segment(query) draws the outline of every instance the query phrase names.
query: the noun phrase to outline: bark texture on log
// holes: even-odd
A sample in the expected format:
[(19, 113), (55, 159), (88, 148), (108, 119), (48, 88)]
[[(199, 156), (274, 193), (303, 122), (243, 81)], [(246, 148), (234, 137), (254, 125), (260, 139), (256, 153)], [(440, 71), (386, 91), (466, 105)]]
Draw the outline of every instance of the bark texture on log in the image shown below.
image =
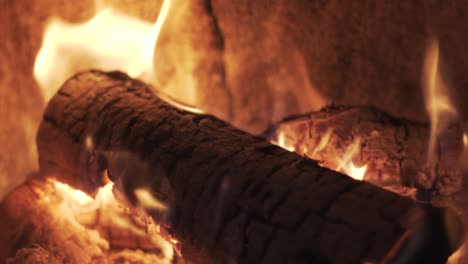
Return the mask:
[[(400, 185), (417, 188), (422, 191), (431, 190), (436, 193), (444, 195), (453, 194), (461, 189), (463, 181), (463, 160), (464, 156), (463, 130), (460, 125), (451, 126), (439, 136), (434, 160), (432, 164), (428, 164), (428, 147), (430, 135), (430, 128), (428, 124), (413, 122), (392, 117), (378, 109), (371, 107), (340, 107), (332, 106), (317, 112), (289, 117), (267, 130), (268, 137), (277, 138), (280, 134), (285, 145), (294, 147), (295, 151), (316, 160), (323, 160), (325, 166), (335, 169), (339, 168), (340, 163), (347, 155), (352, 154), (351, 161), (357, 166), (367, 165), (366, 180), (383, 187), (394, 185)], [(350, 153), (355, 144), (354, 153)], [(432, 165), (435, 170), (431, 171)]]
[[(41, 170), (44, 175), (52, 175), (90, 193), (103, 183), (102, 176), (106, 169), (116, 188), (131, 202), (137, 204), (136, 189), (145, 188), (170, 207), (168, 211), (149, 210), (167, 237), (175, 238), (185, 261), (197, 263), (218, 263), (226, 261), (245, 263), (361, 263), (365, 261), (380, 261), (404, 234), (414, 232), (415, 237), (422, 230), (412, 224), (432, 222), (423, 214), (415, 213), (417, 205), (409, 200), (364, 182), (359, 182), (339, 173), (321, 167), (315, 162), (268, 143), (265, 139), (249, 135), (212, 116), (198, 115), (177, 109), (158, 99), (147, 85), (118, 72), (106, 73), (91, 71), (76, 75), (66, 83), (48, 105), (37, 139)], [(429, 237), (423, 245), (439, 245), (431, 250), (424, 250), (420, 256), (429, 257), (442, 263), (449, 253), (445, 224), (428, 224), (445, 239)], [(459, 238), (449, 236), (456, 245)]]

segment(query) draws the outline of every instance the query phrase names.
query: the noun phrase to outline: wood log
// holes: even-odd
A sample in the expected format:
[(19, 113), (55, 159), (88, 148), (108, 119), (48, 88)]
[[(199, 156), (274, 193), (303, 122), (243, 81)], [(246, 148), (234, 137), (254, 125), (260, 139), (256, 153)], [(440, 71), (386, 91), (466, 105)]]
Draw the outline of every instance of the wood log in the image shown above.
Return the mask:
[[(51, 203), (49, 199), (53, 199), (53, 193), (50, 189), (51, 187), (43, 182), (33, 181), (20, 186), (7, 196), (0, 208), (2, 217), (1, 222), (2, 235), (0, 239), (1, 248), (0, 260), (3, 264), (8, 257), (14, 257), (17, 250), (32, 248), (31, 250), (25, 250), (16, 254), (19, 258), (26, 257), (24, 253), (30, 253), (32, 259), (41, 258), (47, 255), (52, 259), (62, 260), (67, 260), (73, 263), (89, 263), (95, 257), (103, 257), (105, 252), (109, 247), (108, 243), (98, 236), (96, 232), (88, 232), (75, 223), (67, 219), (67, 215), (60, 215), (59, 204)], [(35, 244), (45, 250), (34, 249)]]
[[(0, 238), (0, 263), (122, 263), (122, 261), (129, 261), (138, 260), (142, 263), (172, 263), (172, 250), (166, 241), (159, 241), (155, 238), (149, 241), (148, 234), (140, 235), (135, 231), (136, 227), (129, 225), (125, 228), (118, 227), (118, 223), (122, 223), (127, 218), (110, 211), (109, 207), (100, 207), (92, 210), (81, 204), (77, 204), (70, 199), (75, 198), (59, 189), (50, 181), (43, 181), (31, 178), (24, 184), (15, 189), (0, 205), (0, 212), (2, 216), (0, 220), (0, 227), (2, 231)], [(84, 215), (106, 213), (113, 218), (113, 222), (108, 222), (105, 217), (90, 217), (82, 219)], [(77, 216), (78, 212), (82, 212), (81, 219)], [(164, 249), (169, 246), (170, 252)], [(144, 232), (144, 228), (141, 228), (140, 232)], [(93, 224), (93, 229), (89, 226)]]
[(372, 185), (319, 166), (317, 162), (271, 144), (263, 138), (249, 135), (210, 115), (199, 115), (178, 109), (160, 100), (147, 85), (118, 72), (104, 73), (95, 70), (79, 74), (68, 80), (49, 103), (39, 130), (37, 139), (41, 172), (45, 176), (53, 176), (91, 194), (104, 183), (103, 174), (107, 173), (117, 191), (134, 206), (145, 206), (134, 191), (144, 189), (150, 191), (154, 198), (165, 204), (168, 210), (148, 209), (149, 213), (160, 226), (160, 232), (168, 239), (175, 241), (184, 261), (191, 263), (359, 263), (366, 261), (379, 262), (386, 258), (399, 259), (411, 241), (424, 234), (426, 238), (409, 255), (431, 260), (431, 263), (444, 263), (447, 257), (460, 241), (459, 232), (448, 232), (446, 225), (456, 230), (460, 226), (456, 217), (447, 225), (444, 214), (453, 215), (450, 211), (417, 205), (412, 201)]
[(286, 144), (300, 154), (305, 155), (313, 159), (323, 161), (323, 165), (335, 169), (339, 168), (340, 164), (348, 155), (353, 164), (359, 167), (367, 164), (366, 180), (383, 187), (404, 186), (418, 188), (420, 194), (431, 192), (440, 195), (449, 195), (461, 190), (463, 181), (463, 157), (465, 148), (463, 142), (463, 129), (461, 125), (455, 125), (451, 126), (439, 136), (434, 160), (429, 164), (428, 159), (428, 147), (430, 135), (430, 126), (426, 124), (395, 118), (376, 108), (367, 106), (357, 107), (331, 106), (315, 112), (289, 117), (269, 128), (264, 134), (268, 137), (278, 141), (278, 137), (282, 136), (282, 144)]

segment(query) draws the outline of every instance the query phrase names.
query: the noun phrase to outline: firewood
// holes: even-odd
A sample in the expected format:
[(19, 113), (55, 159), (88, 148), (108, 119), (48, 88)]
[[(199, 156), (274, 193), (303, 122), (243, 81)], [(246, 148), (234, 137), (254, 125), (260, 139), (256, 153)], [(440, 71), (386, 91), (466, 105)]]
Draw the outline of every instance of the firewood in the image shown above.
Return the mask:
[(23, 248), (17, 251), (14, 257), (7, 260), (7, 264), (61, 264), (62, 262), (53, 254), (49, 251), (38, 245), (34, 247), (30, 248)]
[[(89, 217), (88, 221), (79, 218), (73, 210), (73, 206), (56, 190), (51, 182), (31, 179), (11, 192), (0, 205), (1, 220), (0, 225), (2, 232), (0, 239), (0, 263), (60, 263), (121, 263), (125, 261), (140, 260), (140, 263), (171, 263), (172, 253), (168, 256), (163, 247), (168, 243), (155, 243), (155, 238), (150, 240), (147, 234), (138, 236), (135, 231), (136, 227), (118, 228), (117, 222), (121, 223), (127, 219), (109, 211), (109, 208), (98, 208), (85, 214), (100, 214), (107, 213), (113, 218), (114, 224), (103, 216)], [(140, 232), (144, 232), (144, 228), (141, 228)], [(85, 225), (94, 225), (93, 228)]]
[[(430, 191), (443, 195), (450, 195), (460, 190), (462, 186), (462, 160), (464, 152), (463, 137), (463, 130), (461, 125), (453, 125), (439, 136), (438, 140), (436, 158), (432, 164), (428, 162), (428, 145), (430, 134), (430, 124), (421, 123), (395, 118), (374, 107), (355, 107), (331, 106), (320, 111), (289, 117), (269, 128), (266, 133), (269, 138), (277, 138), (280, 134), (284, 143), (292, 147), (301, 155), (306, 155), (310, 158), (323, 161), (325, 166), (335, 168), (339, 167), (338, 158), (344, 157), (350, 146), (357, 143), (357, 151), (351, 160), (356, 166), (367, 165), (366, 180), (383, 187), (399, 186), (416, 187), (423, 193)], [(432, 177), (431, 165), (435, 168), (435, 177)]]
[[(455, 219), (448, 225), (456, 230), (460, 227), (456, 217), (446, 218), (445, 214), (454, 215), (450, 211), (419, 205), (410, 200), (362, 181), (356, 181), (340, 173), (322, 167), (316, 162), (271, 144), (263, 138), (253, 136), (237, 129), (211, 115), (199, 115), (175, 108), (159, 99), (148, 85), (118, 72), (104, 73), (95, 70), (79, 74), (68, 80), (50, 102), (46, 110), (37, 137), (41, 174), (53, 177), (91, 194), (103, 184), (106, 173), (113, 182), (119, 200), (128, 202), (128, 206), (144, 207), (158, 225), (159, 232), (174, 244), (184, 260), (190, 263), (311, 263), (361, 263), (365, 261), (381, 262), (390, 252), (403, 252), (414, 238), (424, 234), (428, 238), (411, 253), (423, 258), (431, 258), (433, 263), (443, 263), (460, 241), (459, 232), (448, 233), (444, 219)], [(153, 196), (151, 201), (144, 200), (137, 194), (136, 190), (146, 190)], [(438, 211), (438, 217), (430, 217), (428, 212)], [(391, 254), (395, 259), (399, 254)]]
[[(109, 247), (108, 243), (98, 236), (96, 232), (89, 232), (75, 223), (67, 219), (67, 215), (61, 215), (56, 213), (59, 211), (58, 204), (54, 205), (49, 202), (52, 197), (44, 193), (51, 193), (49, 186), (42, 182), (38, 181), (33, 181), (20, 186), (7, 196), (0, 208), (2, 217), (1, 222), (2, 235), (0, 239), (1, 248), (0, 261), (4, 262), (7, 257), (11, 257), (16, 255), (17, 260), (23, 257), (33, 260), (37, 258), (43, 258), (47, 256), (52, 259), (67, 260), (71, 263), (89, 263), (95, 257), (103, 257), (105, 252)], [(35, 249), (33, 248), (37, 243), (39, 247)], [(26, 250), (27, 248), (32, 248), (31, 250)], [(18, 254), (14, 253), (19, 250)]]

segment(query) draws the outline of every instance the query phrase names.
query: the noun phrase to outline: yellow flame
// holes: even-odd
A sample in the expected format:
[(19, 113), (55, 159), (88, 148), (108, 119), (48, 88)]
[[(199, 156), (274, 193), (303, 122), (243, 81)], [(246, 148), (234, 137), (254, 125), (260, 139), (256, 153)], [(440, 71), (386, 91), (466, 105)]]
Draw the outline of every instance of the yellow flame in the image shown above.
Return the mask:
[(311, 155), (313, 157), (319, 152), (325, 148), (328, 144), (330, 140), (333, 133), (333, 129), (332, 128), (328, 128), (324, 135), (324, 136), (321, 137), (319, 142), (315, 148), (314, 149)]
[(55, 191), (61, 195), (62, 197), (66, 198), (68, 203), (73, 203), (78, 205), (81, 206), (94, 202), (94, 199), (89, 196), (83, 192), (79, 190), (75, 189), (68, 185), (57, 181), (54, 182)]
[[(146, 44), (148, 45), (146, 50), (147, 50), (146, 58), (151, 59), (151, 65), (154, 66), (153, 63), (154, 56), (156, 48), (156, 44), (158, 43), (158, 39), (163, 25), (166, 20), (168, 14), (173, 1), (169, 0), (164, 0), (162, 4), (161, 9), (156, 22), (151, 32), (151, 40)], [(153, 68), (150, 73), (154, 72)]]
[(465, 149), (468, 148), (468, 135), (467, 133), (463, 133), (463, 144)]
[(286, 134), (283, 130), (279, 130), (277, 137), (277, 139), (272, 141), (272, 143), (277, 145), (291, 152), (295, 151), (295, 147), (288, 142), (287, 143)]
[(115, 199), (112, 191), (114, 183), (110, 182), (104, 186), (99, 189), (96, 195), (95, 201), (96, 201), (102, 204), (108, 204), (112, 203), (117, 202)]
[(167, 205), (155, 198), (148, 189), (139, 188), (134, 191), (136, 197), (140, 203), (140, 205), (144, 208), (149, 209), (164, 210), (168, 210)]
[(341, 171), (345, 173), (349, 176), (357, 180), (363, 180), (367, 169), (367, 164), (357, 168), (353, 161), (354, 157), (359, 154), (360, 150), (361, 139), (357, 136), (351, 144), (346, 147), (345, 153), (341, 157), (337, 156), (336, 158), (338, 163), (336, 170)]
[(346, 164), (343, 168), (344, 172), (349, 176), (357, 180), (363, 180), (367, 170), (367, 164), (360, 167), (356, 167), (352, 161), (350, 163)]
[[(337, 171), (340, 171), (357, 180), (363, 180), (367, 171), (367, 163), (359, 167), (354, 164), (353, 160), (360, 152), (361, 139), (357, 136), (350, 145), (348, 145), (343, 154), (334, 153), (326, 156), (326, 159), (323, 164), (324, 166)], [(273, 143), (291, 152), (295, 151), (299, 154), (304, 154), (313, 159), (320, 157), (319, 153), (327, 147), (330, 143), (333, 132), (332, 128), (327, 129), (323, 136), (320, 139), (317, 145), (311, 150), (304, 144), (297, 146), (295, 146), (296, 141), (290, 138), (292, 136), (283, 129), (279, 128), (276, 139), (271, 141)]]
[(441, 75), (439, 63), (440, 58), (438, 41), (435, 39), (431, 39), (428, 47), (424, 64), (423, 77), (423, 81), (426, 109), (430, 117), (430, 136), (428, 150), (428, 163), (433, 164), (436, 151), (437, 140), (440, 134), (456, 116), (457, 112), (450, 99), (448, 93), (448, 89)]
[(358, 154), (359, 150), (360, 142), (360, 138), (356, 138), (351, 144), (347, 146), (346, 150), (342, 157), (339, 157), (338, 160), (339, 160), (338, 167), (335, 169), (339, 170), (343, 169), (346, 166), (351, 162), (354, 156)]
[(43, 43), (37, 55), (34, 67), (34, 76), (42, 91), (44, 98), (48, 101), (65, 80), (78, 72), (90, 69), (98, 69), (107, 71), (116, 70), (122, 71), (133, 77), (139, 77), (147, 81), (151, 81), (153, 77), (153, 60), (156, 43), (163, 24), (171, 5), (171, 0), (164, 0), (157, 20), (154, 25), (139, 19), (131, 17), (109, 8), (100, 11), (86, 23), (76, 25), (68, 23), (58, 18), (52, 18), (48, 23), (43, 38)]

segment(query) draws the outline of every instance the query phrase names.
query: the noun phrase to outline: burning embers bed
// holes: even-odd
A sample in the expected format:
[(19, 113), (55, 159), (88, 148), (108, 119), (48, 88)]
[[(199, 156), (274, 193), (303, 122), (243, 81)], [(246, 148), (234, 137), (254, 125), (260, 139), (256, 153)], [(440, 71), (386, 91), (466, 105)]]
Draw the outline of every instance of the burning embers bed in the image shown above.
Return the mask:
[[(19, 243), (26, 246), (17, 251), (15, 256), (9, 258), (8, 263), (60, 263), (64, 262), (73, 263), (172, 263), (174, 255), (172, 245), (162, 238), (155, 230), (157, 226), (139, 209), (130, 209), (122, 206), (115, 200), (112, 191), (112, 182), (101, 188), (94, 199), (86, 194), (56, 180), (49, 179), (45, 181), (30, 180), (7, 197), (2, 206), (2, 228), (8, 228), (3, 231), (2, 243), (8, 245), (13, 249), (16, 245), (10, 243)], [(152, 199), (140, 194), (143, 204), (153, 203)], [(2, 256), (10, 248), (3, 248)]]
[[(424, 94), (431, 124), (426, 125), (392, 117), (374, 108), (368, 107), (329, 107), (317, 112), (290, 117), (274, 125), (264, 134), (271, 142), (300, 155), (319, 161), (322, 166), (341, 172), (357, 180), (364, 180), (397, 193), (427, 202), (434, 198), (450, 196), (460, 190), (466, 164), (468, 137), (461, 126), (453, 125), (457, 118), (457, 112), (449, 98), (449, 92), (439, 70), (439, 51), (436, 40), (432, 40), (429, 46), (424, 67)], [(7, 226), (20, 223), (22, 232), (11, 232), (10, 237), (21, 233), (25, 238), (11, 238), (29, 246), (20, 250), (9, 260), (13, 263), (32, 262), (59, 263), (65, 259), (72, 263), (84, 263), (90, 260), (94, 263), (172, 263), (181, 255), (178, 241), (170, 233), (172, 226), (161, 227), (147, 211), (163, 211), (172, 210), (171, 205), (155, 197), (152, 190), (139, 187), (130, 191), (137, 201), (127, 202), (128, 193), (118, 193), (128, 187), (122, 186), (113, 191), (113, 183), (108, 181), (99, 190), (94, 198), (55, 179), (39, 180), (33, 178), (14, 192), (5, 200), (3, 209), (8, 216)], [(68, 78), (80, 71), (91, 69), (118, 70), (156, 85), (158, 81), (154, 74), (154, 55), (157, 50), (157, 40), (165, 19), (171, 10), (171, 1), (166, 0), (154, 25), (121, 14), (111, 9), (101, 10), (92, 20), (80, 25), (70, 25), (55, 19), (51, 21), (44, 35), (44, 42), (36, 60), (33, 73), (47, 101)], [(197, 95), (190, 76), (180, 73), (183, 84), (175, 83), (170, 96), (154, 91), (171, 104), (192, 112), (203, 112), (187, 104), (194, 104), (203, 109), (204, 105), (197, 105)], [(244, 236), (249, 237), (251, 228), (255, 230), (254, 220), (243, 220), (241, 214), (239, 222), (231, 223), (234, 227), (242, 225)], [(221, 186), (226, 189), (220, 194), (229, 198), (231, 181), (223, 179)], [(94, 152), (92, 138), (96, 135), (86, 135), (85, 148)], [(341, 214), (340, 208), (330, 205), (322, 214)], [(275, 202), (277, 208), (286, 200), (282, 198)], [(242, 190), (262, 189), (258, 187), (246, 186)], [(223, 210), (223, 201), (213, 208)], [(108, 105), (118, 104), (121, 99), (117, 98)], [(36, 241), (37, 245), (29, 245), (27, 241)], [(217, 166), (232, 156), (227, 155)], [(193, 216), (200, 212), (193, 208)], [(173, 170), (184, 170), (174, 165)], [(23, 220), (24, 213), (31, 215)], [(63, 92), (60, 96), (72, 96)], [(352, 197), (357, 201), (361, 198)], [(260, 183), (253, 181), (252, 185)], [(212, 184), (207, 180), (206, 185)]]

